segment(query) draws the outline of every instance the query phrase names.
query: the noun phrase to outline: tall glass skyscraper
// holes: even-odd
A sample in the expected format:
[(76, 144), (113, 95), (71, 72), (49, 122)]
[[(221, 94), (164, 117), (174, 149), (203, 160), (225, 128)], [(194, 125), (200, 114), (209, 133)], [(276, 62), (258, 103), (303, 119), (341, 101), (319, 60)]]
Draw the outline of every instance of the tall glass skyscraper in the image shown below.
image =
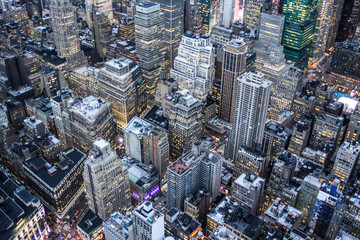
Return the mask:
[(284, 46), (284, 52), (287, 59), (293, 61), (297, 67), (302, 68), (307, 67), (309, 57), (313, 42), (316, 22), (317, 17), (318, 13), (318, 0), (285, 0), (283, 12), (285, 16), (284, 34), (283, 35), (282, 45)]
[(150, 105), (155, 96), (156, 86), (157, 83), (160, 79), (160, 70), (163, 65), (164, 57), (164, 31), (165, 27), (164, 20), (164, 14), (160, 10), (160, 5), (153, 3), (141, 3), (136, 6), (135, 23), (135, 38), (138, 63), (142, 71), (143, 77), (146, 83), (148, 99)]
[(155, 3), (160, 4), (161, 10), (164, 14), (165, 28), (165, 35), (164, 37), (166, 54), (165, 57), (165, 67), (168, 69), (174, 66), (174, 60), (177, 55), (178, 50), (182, 35), (184, 31), (184, 0), (150, 0)]

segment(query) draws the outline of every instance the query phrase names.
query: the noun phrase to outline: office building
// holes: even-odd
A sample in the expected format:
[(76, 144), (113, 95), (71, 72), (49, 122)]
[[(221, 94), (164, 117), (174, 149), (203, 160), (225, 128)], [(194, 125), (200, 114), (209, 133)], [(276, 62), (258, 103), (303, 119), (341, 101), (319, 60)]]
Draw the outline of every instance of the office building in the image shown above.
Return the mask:
[(145, 200), (150, 200), (155, 198), (161, 193), (160, 186), (161, 188), (159, 175), (156, 171), (153, 165), (146, 165), (131, 157), (126, 157), (122, 159), (123, 164), (128, 168), (128, 175), (130, 187), (131, 197), (132, 203), (142, 202)]
[(63, 122), (66, 141), (66, 144), (73, 145), (85, 153), (88, 153), (91, 149), (92, 144), (99, 136), (109, 142), (113, 146), (115, 146), (115, 133), (116, 126), (111, 108), (111, 104), (100, 98), (97, 98), (90, 96), (80, 100), (69, 107), (62, 113)]
[(314, 48), (312, 51), (310, 60), (312, 65), (315, 66), (325, 58), (326, 47), (327, 41), (329, 37), (330, 29), (334, 10), (336, 2), (335, 0), (318, 0), (319, 9), (315, 28), (314, 41)]
[(281, 231), (285, 233), (300, 226), (300, 222), (302, 214), (302, 212), (287, 203), (282, 201), (281, 198), (276, 198), (278, 199), (275, 199), (271, 206), (265, 211), (264, 216), (264, 220), (269, 224), (274, 226)]
[(74, 102), (77, 97), (77, 93), (71, 90), (67, 89), (63, 89), (58, 91), (56, 96), (52, 97), (50, 101), (52, 108), (54, 116), (54, 120), (56, 128), (57, 135), (59, 139), (62, 143), (64, 145), (66, 145), (65, 130), (64, 124), (62, 116), (63, 111)]
[(293, 129), (293, 133), (291, 138), (290, 141), (288, 149), (289, 151), (295, 154), (300, 155), (308, 144), (309, 140), (310, 140), (311, 132), (312, 121), (305, 118), (300, 121), (296, 123)]
[(353, 113), (350, 117), (350, 121), (348, 127), (345, 139), (350, 142), (355, 141), (359, 139), (360, 131), (360, 105), (357, 105), (356, 108)]
[(200, 5), (199, 5), (197, 0), (186, 0), (185, 2), (185, 6), (184, 11), (185, 9), (184, 18), (184, 32), (190, 31), (195, 33), (199, 33), (202, 32), (202, 19), (200, 9)]
[(118, 212), (114, 212), (103, 223), (104, 234), (106, 239), (111, 240), (135, 240), (134, 235), (134, 222), (131, 216), (127, 215), (125, 216)]
[(245, 1), (244, 8), (244, 14), (243, 21), (247, 26), (249, 29), (256, 28), (258, 27), (260, 14), (261, 11), (265, 2), (267, 2), (264, 0), (247, 0), (249, 1)]
[(297, 209), (303, 212), (302, 216), (301, 217), (301, 222), (304, 223), (308, 222), (311, 216), (312, 210), (314, 205), (321, 186), (321, 184), (320, 179), (314, 176), (310, 175), (305, 177), (301, 185), (297, 201), (296, 206)]
[(205, 227), (207, 214), (210, 208), (211, 204), (212, 196), (210, 193), (201, 189), (191, 194), (185, 199), (184, 204), (184, 212), (191, 216), (193, 219), (199, 222)]
[(344, 131), (346, 127), (346, 122), (344, 117), (339, 117), (329, 113), (323, 112), (316, 118), (313, 130), (310, 140), (310, 145), (317, 149), (321, 149), (324, 144), (330, 144), (335, 147), (342, 142)]
[(116, 152), (111, 148), (110, 143), (100, 138), (99, 138), (94, 141), (92, 149), (84, 165), (84, 170), (83, 175), (89, 208), (103, 220), (109, 217), (113, 212), (120, 211), (124, 213), (130, 209), (130, 191), (126, 167), (122, 165), (121, 159), (118, 157)]
[(246, 173), (244, 174), (251, 173), (261, 177), (265, 178), (267, 174), (267, 170), (269, 166), (269, 160), (267, 156), (263, 153), (260, 151), (256, 149), (243, 146), (238, 149), (236, 156), (234, 160), (234, 171), (233, 173), (235, 178), (237, 178), (241, 176), (241, 174)]
[(350, 177), (355, 166), (357, 165), (358, 159), (360, 155), (360, 144), (357, 142), (351, 142), (345, 141), (340, 147), (336, 156), (336, 157), (332, 171), (332, 178), (335, 179), (339, 179), (343, 187), (346, 184)]
[[(112, 33), (112, 26), (111, 21), (108, 16), (108, 15), (101, 11), (91, 11), (93, 25), (90, 26), (93, 30), (95, 45), (96, 50), (99, 55), (99, 56), (102, 60), (104, 58), (107, 51), (107, 49), (111, 43), (115, 41), (115, 37)], [(106, 3), (110, 3), (111, 5), (111, 1), (103, 1)]]
[(209, 37), (206, 35), (195, 34), (191, 32), (186, 32), (182, 37), (179, 48), (177, 57), (175, 59), (173, 68), (171, 71), (171, 77), (178, 82), (179, 88), (181, 90), (189, 90), (193, 96), (203, 100), (210, 94), (215, 76), (215, 70), (214, 66), (215, 60), (215, 55)]
[(257, 148), (259, 149), (262, 143), (266, 121), (266, 116), (268, 108), (271, 88), (272, 82), (265, 80), (264, 75), (261, 73), (249, 72), (238, 78), (236, 88), (236, 94), (235, 99), (236, 107), (236, 111), (234, 111), (234, 116), (232, 126), (233, 131), (231, 131), (225, 151), (225, 157), (235, 161), (238, 149), (242, 146)]
[(262, 204), (264, 193), (265, 179), (262, 178), (250, 173), (242, 173), (234, 182), (232, 186), (232, 190), (231, 195), (233, 200), (239, 202), (240, 206), (248, 210), (255, 215), (257, 214)]
[(316, 97), (312, 95), (312, 93), (305, 90), (297, 92), (296, 91), (294, 98), (293, 103), (291, 107), (291, 112), (295, 113), (294, 114), (294, 121), (297, 122), (303, 117), (308, 114), (313, 112), (315, 108), (315, 105)]
[(26, 160), (23, 166), (28, 184), (29, 186), (46, 207), (59, 218), (63, 218), (76, 201), (83, 191), (84, 184), (82, 174), (86, 157), (83, 153), (71, 146), (65, 149), (60, 152), (59, 161), (54, 165), (52, 165), (40, 157), (36, 156)]
[(201, 28), (202, 33), (209, 33), (212, 27), (211, 20), (213, 8), (214, 7), (213, 4), (215, 5), (216, 3), (209, 0), (197, 0), (196, 3), (197, 3), (199, 12), (201, 17), (201, 21), (202, 29)]
[(247, 51), (246, 44), (243, 42), (234, 40), (227, 43), (224, 48), (223, 52), (221, 80), (221, 88), (219, 109), (219, 113), (220, 119), (224, 120), (230, 123), (232, 123), (236, 103), (235, 99), (236, 95), (236, 90), (237, 78), (244, 74), (246, 70), (246, 59)]
[(113, 1), (111, 0), (86, 0), (85, 3), (86, 19), (88, 26), (88, 27), (92, 27), (95, 21), (96, 20), (91, 17), (93, 17), (92, 14), (94, 12), (99, 12), (103, 14), (107, 17), (110, 23), (113, 23), (114, 19), (113, 12)]
[(333, 45), (334, 46), (337, 35), (342, 14), (342, 12), (345, 0), (338, 0), (340, 1), (335, 1), (333, 8), (329, 32), (327, 41), (326, 46), (326, 50), (327, 52), (332, 49)]
[(138, 64), (141, 69), (147, 88), (148, 99), (149, 103), (148, 104), (152, 102), (155, 96), (156, 86), (160, 79), (160, 70), (163, 65), (164, 59), (164, 31), (165, 27), (164, 18), (164, 13), (161, 12), (159, 4), (149, 3), (141, 3), (136, 6), (135, 23), (135, 34), (137, 61)]
[(340, 180), (335, 180), (331, 185), (327, 185), (320, 190), (316, 198), (309, 223), (309, 227), (317, 237), (326, 238), (326, 233), (329, 227), (331, 219), (334, 213), (340, 197), (342, 195), (340, 191)]
[(302, 81), (303, 77), (301, 70), (295, 67), (291, 66), (287, 71), (280, 76), (277, 83), (274, 88), (273, 94), (271, 97), (271, 105), (269, 111), (270, 116), (271, 120), (277, 121), (281, 120), (279, 118), (283, 113), (291, 110), (296, 91), (298, 91)]
[(0, 239), (27, 239), (32, 238), (40, 240), (45, 240), (50, 232), (50, 229), (45, 218), (45, 210), (43, 205), (38, 198), (36, 198), (27, 191), (24, 186), (20, 185), (15, 179), (11, 177), (9, 172), (8, 172), (0, 165), (0, 195), (1, 203), (0, 207), (1, 223)]
[(131, 60), (124, 58), (117, 58), (105, 62), (104, 67), (99, 69), (98, 78), (99, 96), (112, 104), (112, 110), (116, 124), (118, 129), (124, 129), (133, 117), (143, 114), (137, 112), (137, 108), (142, 103), (138, 100), (142, 97), (137, 95), (136, 86), (136, 82), (140, 81), (141, 75), (140, 68)]
[(124, 130), (125, 150), (128, 156), (132, 157), (148, 165), (151, 164), (155, 167), (161, 178), (165, 175), (166, 169), (169, 163), (169, 144), (168, 137), (167, 133), (165, 129), (161, 129), (150, 123), (142, 119), (135, 117), (129, 123)]
[(275, 88), (279, 81), (279, 78), (290, 68), (286, 62), (284, 52), (284, 48), (281, 44), (282, 37), (284, 28), (285, 16), (283, 15), (278, 15), (267, 13), (260, 13), (259, 19), (258, 40), (255, 40), (253, 50), (256, 54), (255, 66), (257, 70), (262, 72), (265, 76), (265, 80), (266, 79), (274, 83), (273, 88)]
[(265, 154), (266, 154), (270, 161), (271, 164), (275, 158), (279, 154), (282, 149), (288, 149), (289, 143), (292, 136), (292, 130), (287, 127), (283, 125), (270, 120), (266, 123), (263, 140), (261, 151)]
[(337, 30), (336, 41), (341, 42), (345, 41), (349, 38), (353, 37), (353, 35), (355, 31), (356, 25), (359, 23), (360, 19), (359, 10), (360, 12), (360, 1), (358, 0), (346, 0), (348, 1), (344, 1), (340, 20), (339, 26)]
[(167, 70), (173, 67), (175, 58), (178, 54), (178, 50), (182, 35), (184, 31), (184, 16), (185, 12), (184, 5), (185, 2), (181, 0), (169, 0), (171, 1), (163, 0), (152, 0), (150, 1), (161, 5), (160, 6), (161, 10), (164, 14), (165, 29), (164, 34), (165, 56), (165, 62), (164, 66)]
[(171, 237), (175, 239), (182, 240), (190, 240), (194, 238), (200, 237), (202, 233), (201, 224), (195, 220), (189, 215), (175, 208), (172, 208), (166, 213), (165, 218), (165, 232), (166, 236)]
[(43, 137), (44, 137), (46, 133), (46, 129), (44, 123), (40, 120), (36, 118), (33, 116), (29, 117), (31, 118), (26, 118), (24, 121), (24, 128), (25, 134), (29, 137), (33, 139), (37, 138), (38, 136)]
[(134, 227), (135, 239), (142, 240), (160, 240), (164, 239), (165, 234), (164, 225), (164, 215), (153, 207), (152, 202), (146, 201), (141, 204), (133, 211)]
[[(265, 226), (265, 222), (243, 208), (236, 202), (231, 201), (223, 200), (207, 215), (207, 231), (208, 235), (214, 234), (215, 229), (221, 226), (225, 227), (235, 234), (238, 239), (243, 239), (254, 240), (260, 237)], [(232, 214), (227, 214), (230, 212)]]
[(352, 42), (342, 42), (335, 45), (333, 57), (331, 62), (330, 71), (336, 74), (347, 77), (352, 78), (359, 79), (360, 77), (360, 50), (360, 43)]
[(195, 142), (193, 145), (193, 149), (185, 153), (176, 161), (167, 168), (167, 182), (168, 186), (167, 199), (167, 207), (170, 208), (174, 207), (178, 209), (184, 209), (184, 201), (188, 195), (196, 191), (201, 188), (210, 193), (213, 200), (219, 195), (221, 172), (222, 158), (218, 155), (213, 154), (208, 150), (204, 149), (200, 142)]
[(102, 227), (103, 220), (96, 214), (90, 210), (88, 210), (85, 214), (83, 218), (81, 220), (77, 225), (77, 231), (81, 238), (85, 240), (100, 239), (102, 239), (104, 234), (103, 233), (103, 225)]
[(50, 2), (50, 10), (53, 27), (55, 38), (55, 45), (57, 49), (58, 54), (66, 59), (69, 69), (74, 69), (86, 64), (86, 60), (80, 46), (77, 21), (75, 13), (75, 9), (70, 1), (66, 0), (56, 0)]
[(201, 101), (187, 93), (187, 91), (178, 91), (175, 95), (171, 96), (167, 95), (166, 101), (170, 103), (169, 118), (169, 125), (168, 129), (169, 133), (170, 153), (170, 159), (175, 160), (179, 157), (185, 152), (191, 149), (192, 145), (195, 141), (201, 140), (203, 134), (202, 111), (202, 106)]
[(302, 69), (307, 67), (310, 54), (312, 49), (312, 45), (314, 38), (315, 27), (318, 14), (318, 0), (285, 0), (284, 3), (283, 13), (285, 16), (285, 22), (282, 43), (284, 47), (284, 52), (287, 60), (290, 60), (294, 62), (296, 67), (298, 67)]

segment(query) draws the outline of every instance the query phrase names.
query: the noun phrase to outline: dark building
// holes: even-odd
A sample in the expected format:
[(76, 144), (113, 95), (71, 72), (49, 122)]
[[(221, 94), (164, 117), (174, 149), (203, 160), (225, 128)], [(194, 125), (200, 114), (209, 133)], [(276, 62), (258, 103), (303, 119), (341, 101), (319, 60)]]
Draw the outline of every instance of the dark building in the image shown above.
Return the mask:
[(7, 77), (12, 89), (14, 90), (18, 90), (20, 88), (25, 85), (30, 85), (29, 78), (28, 80), (26, 69), (23, 61), (21, 57), (18, 56), (15, 56), (5, 59), (5, 66)]
[(336, 40), (340, 42), (345, 41), (354, 34), (356, 27), (357, 23), (359, 23), (360, 19), (360, 0), (345, 0), (344, 3), (341, 17), (337, 34), (336, 39)]
[(60, 218), (64, 217), (67, 212), (74, 203), (79, 195), (82, 193), (84, 184), (83, 181), (82, 172), (86, 155), (71, 146), (61, 151), (60, 154), (59, 161), (53, 166), (42, 158), (37, 156), (27, 159), (23, 165), (27, 181), (32, 190), (36, 193), (45, 205), (45, 206)]
[(343, 42), (335, 45), (335, 47), (330, 70), (334, 73), (349, 77), (358, 78), (359, 80), (360, 76), (360, 45), (359, 43), (351, 42)]
[(182, 212), (175, 208), (173, 208), (166, 214), (165, 219), (165, 230), (166, 236), (170, 236), (178, 240), (188, 240), (192, 239), (197, 236), (197, 233), (201, 232), (201, 224), (193, 219), (191, 216), (183, 212)]

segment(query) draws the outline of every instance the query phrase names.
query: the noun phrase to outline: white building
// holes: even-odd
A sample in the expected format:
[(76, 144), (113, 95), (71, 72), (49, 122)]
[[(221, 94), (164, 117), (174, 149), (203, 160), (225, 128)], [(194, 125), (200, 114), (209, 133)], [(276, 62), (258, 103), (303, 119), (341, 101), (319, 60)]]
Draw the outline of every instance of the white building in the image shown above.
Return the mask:
[(129, 216), (125, 216), (118, 212), (113, 212), (110, 217), (103, 222), (103, 226), (105, 237), (108, 240), (135, 240), (133, 219)]
[(109, 143), (103, 139), (99, 138), (93, 144), (93, 149), (90, 153), (88, 158), (85, 163), (83, 174), (89, 207), (94, 213), (98, 214), (100, 218), (105, 219), (116, 211), (127, 212), (130, 208), (130, 193), (128, 176), (126, 167), (122, 165), (121, 159), (117, 156), (116, 152), (111, 148)]
[(360, 143), (358, 142), (351, 142), (345, 141), (340, 147), (336, 156), (333, 169), (332, 172), (332, 177), (340, 180), (343, 186), (346, 184), (353, 170), (355, 165), (356, 165), (360, 155)]
[(137, 207), (133, 212), (133, 217), (135, 226), (134, 231), (135, 229), (135, 240), (163, 240), (165, 236), (164, 221), (164, 215), (160, 212), (153, 208), (152, 203), (147, 200)]
[(167, 171), (168, 187), (168, 197), (167, 202), (169, 209), (173, 207), (180, 209), (183, 209), (185, 198), (196, 191), (200, 188), (204, 189), (206, 191), (211, 193), (212, 199), (214, 199), (218, 196), (220, 187), (221, 177), (222, 158), (208, 150), (204, 149), (200, 142), (195, 142), (192, 149), (182, 155), (179, 159), (169, 166)]
[(247, 173), (249, 174), (242, 173), (240, 177), (235, 180), (232, 186), (232, 196), (234, 200), (238, 202), (243, 207), (249, 210), (254, 214), (256, 214), (260, 207), (262, 203), (264, 191), (265, 179), (264, 179), (253, 174)]
[(250, 72), (239, 77), (237, 81), (236, 108), (234, 112), (232, 127), (233, 131), (231, 131), (225, 151), (225, 157), (235, 160), (238, 149), (243, 146), (258, 149), (262, 142), (266, 122), (266, 118), (269, 102), (271, 87), (272, 83), (264, 78), (264, 74), (260, 73)]
[(155, 168), (161, 177), (165, 174), (169, 161), (169, 145), (168, 136), (166, 130), (155, 126), (152, 124), (144, 120), (137, 117), (134, 117), (129, 123), (124, 130), (125, 149), (127, 154), (128, 155), (146, 164), (152, 164)]
[(174, 66), (171, 72), (171, 77), (175, 79), (178, 82), (180, 90), (189, 90), (192, 94), (194, 96), (200, 99), (205, 99), (211, 91), (215, 75), (215, 69), (214, 65), (215, 61), (215, 55), (210, 39), (207, 35), (203, 36), (190, 32), (186, 32), (183, 36), (179, 47), (178, 54), (174, 62)]

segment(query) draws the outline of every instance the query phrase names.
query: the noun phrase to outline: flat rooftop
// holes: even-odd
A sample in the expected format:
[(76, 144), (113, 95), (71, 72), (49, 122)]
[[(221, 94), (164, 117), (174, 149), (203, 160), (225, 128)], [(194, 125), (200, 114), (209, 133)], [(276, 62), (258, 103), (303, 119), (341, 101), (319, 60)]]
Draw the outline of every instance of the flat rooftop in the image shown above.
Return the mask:
[(46, 186), (52, 190), (56, 188), (61, 182), (65, 180), (69, 173), (73, 171), (79, 164), (85, 160), (86, 155), (75, 148), (71, 146), (60, 152), (60, 157), (61, 161), (54, 166), (50, 164), (42, 158), (38, 156), (32, 157), (25, 161), (24, 168), (34, 176), (41, 182)]
[[(12, 239), (14, 233), (16, 233), (19, 221), (23, 219), (26, 219), (38, 211), (38, 209), (41, 205), (40, 201), (32, 195), (26, 190), (24, 186), (20, 185), (17, 181), (13, 179), (7, 171), (0, 165), (0, 230), (0, 239)], [(39, 221), (40, 232), (46, 227)]]
[(98, 215), (94, 213), (90, 210), (88, 210), (88, 211), (83, 218), (78, 224), (77, 227), (81, 229), (81, 230), (90, 235), (92, 232), (102, 226), (103, 221), (102, 220)]
[(158, 106), (154, 105), (146, 114), (143, 118), (144, 120), (153, 124), (157, 126), (166, 130), (168, 130), (169, 120), (169, 119), (164, 117), (163, 114), (163, 113), (159, 108)]

